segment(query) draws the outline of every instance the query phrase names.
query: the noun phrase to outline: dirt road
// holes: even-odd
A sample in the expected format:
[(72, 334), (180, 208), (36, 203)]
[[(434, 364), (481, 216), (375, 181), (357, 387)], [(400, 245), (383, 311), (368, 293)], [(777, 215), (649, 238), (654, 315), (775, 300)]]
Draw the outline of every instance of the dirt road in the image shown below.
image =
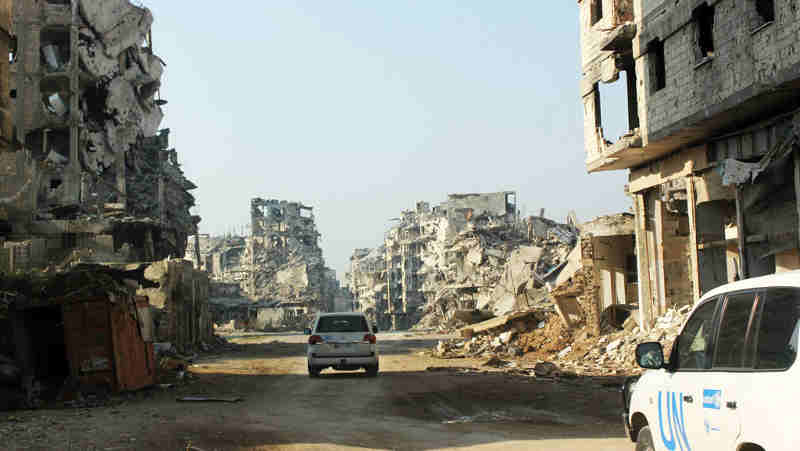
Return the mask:
[[(324, 373), (320, 379), (311, 379), (306, 375), (305, 336), (266, 334), (232, 337), (230, 341), (240, 344), (236, 352), (203, 356), (191, 368), (190, 382), (173, 389), (153, 389), (139, 392), (111, 405), (92, 409), (53, 409), (0, 414), (0, 449), (199, 450), (396, 449), (625, 450), (634, 448), (624, 437), (618, 417), (619, 403), (617, 390), (599, 381), (580, 379), (557, 382), (503, 373), (480, 366), (483, 362), (463, 359), (441, 360), (421, 354), (436, 343), (437, 336), (397, 333), (380, 335), (381, 375), (370, 379), (362, 373)], [(239, 396), (245, 400), (237, 403), (178, 403), (175, 398), (189, 394)]]

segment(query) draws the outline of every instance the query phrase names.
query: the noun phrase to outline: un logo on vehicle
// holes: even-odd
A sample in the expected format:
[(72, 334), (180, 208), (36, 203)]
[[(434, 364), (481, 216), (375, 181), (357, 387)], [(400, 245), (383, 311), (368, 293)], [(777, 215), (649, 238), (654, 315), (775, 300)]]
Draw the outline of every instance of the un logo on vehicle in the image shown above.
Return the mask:
[(683, 402), (683, 397), (682, 393), (668, 392), (658, 392), (658, 407), (659, 425), (662, 442), (667, 449), (671, 451), (678, 449), (682, 451), (691, 451), (686, 434), (684, 417)]

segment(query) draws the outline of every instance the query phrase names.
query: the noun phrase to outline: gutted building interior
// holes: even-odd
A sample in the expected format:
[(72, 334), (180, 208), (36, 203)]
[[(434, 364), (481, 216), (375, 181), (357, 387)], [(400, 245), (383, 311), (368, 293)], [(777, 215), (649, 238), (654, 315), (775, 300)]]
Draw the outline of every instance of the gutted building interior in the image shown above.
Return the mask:
[[(800, 57), (792, 50), (794, 36), (800, 29), (800, 12), (789, 1), (714, 1), (674, 2), (657, 0), (603, 1), (602, 18), (595, 22), (597, 7), (594, 1), (583, 0), (579, 2), (581, 12), (583, 69), (582, 92), (584, 97), (587, 162), (588, 172), (628, 169), (630, 182), (627, 189), (634, 201), (640, 320), (645, 328), (670, 307), (692, 304), (704, 292), (730, 281), (798, 268), (798, 194), (800, 175), (797, 170), (800, 100)], [(603, 148), (602, 117), (596, 113), (596, 84), (614, 80), (620, 71), (634, 71), (636, 80), (628, 95), (631, 136)]]

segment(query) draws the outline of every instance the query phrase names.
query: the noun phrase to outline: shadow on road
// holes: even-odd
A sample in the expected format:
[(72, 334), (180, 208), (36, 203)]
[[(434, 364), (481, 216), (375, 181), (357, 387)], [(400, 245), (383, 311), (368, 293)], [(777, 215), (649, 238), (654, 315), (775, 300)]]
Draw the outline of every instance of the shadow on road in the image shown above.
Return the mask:
[[(501, 373), (400, 371), (382, 373), (373, 379), (360, 372), (324, 372), (319, 379), (300, 374), (259, 375), (201, 374), (191, 388), (206, 393), (216, 389), (245, 398), (244, 402), (237, 404), (196, 404), (164, 432), (166, 441), (171, 437), (192, 437), (192, 443), (203, 449), (268, 449), (275, 446), (318, 446), (322, 449), (335, 446), (401, 449), (434, 449), (483, 445), (499, 448), (505, 442), (602, 438), (624, 438), (619, 419), (619, 394), (589, 377), (563, 384)], [(153, 449), (186, 445), (179, 440), (174, 442), (153, 442)]]

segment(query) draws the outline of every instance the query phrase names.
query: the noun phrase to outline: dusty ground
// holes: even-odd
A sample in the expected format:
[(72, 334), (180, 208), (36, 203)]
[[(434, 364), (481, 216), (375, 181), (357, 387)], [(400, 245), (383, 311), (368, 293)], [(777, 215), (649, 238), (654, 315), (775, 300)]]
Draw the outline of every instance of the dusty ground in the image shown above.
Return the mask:
[[(306, 376), (305, 335), (266, 334), (231, 337), (231, 341), (242, 345), (234, 352), (203, 356), (191, 368), (190, 381), (172, 389), (151, 389), (116, 399), (111, 405), (92, 409), (52, 409), (18, 412), (0, 412), (0, 449), (119, 450), (180, 450), (411, 449), (630, 450), (634, 446), (624, 438), (619, 418), (619, 394), (606, 380), (584, 378), (557, 382), (507, 374), (480, 366), (484, 362), (465, 359), (439, 360), (424, 354), (441, 336), (397, 333), (378, 335), (381, 352), (381, 375), (371, 379), (360, 373), (325, 373), (317, 380)], [(239, 396), (245, 399), (237, 403), (179, 403), (175, 398), (191, 394)]]

